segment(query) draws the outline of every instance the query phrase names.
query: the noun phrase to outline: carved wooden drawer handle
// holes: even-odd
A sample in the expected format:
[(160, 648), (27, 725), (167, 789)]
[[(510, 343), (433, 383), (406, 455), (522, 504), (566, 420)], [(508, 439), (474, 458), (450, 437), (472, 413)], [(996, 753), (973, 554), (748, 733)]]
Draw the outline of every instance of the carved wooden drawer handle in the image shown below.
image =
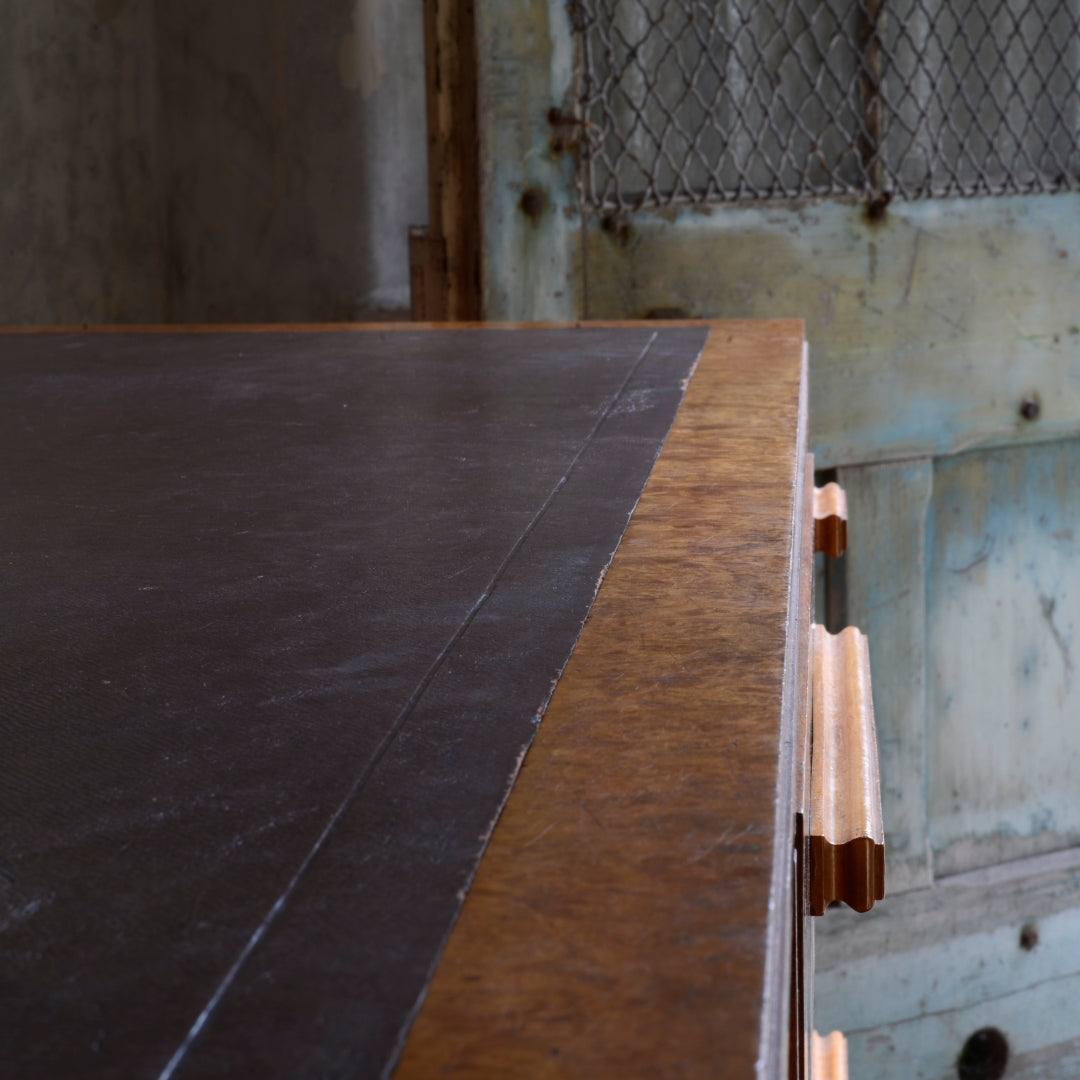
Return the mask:
[(831, 482), (820, 488), (814, 487), (813, 504), (815, 551), (822, 552), (831, 557), (840, 556), (847, 548), (847, 504), (845, 491), (835, 482)]
[(848, 1064), (848, 1050), (846, 1037), (839, 1031), (834, 1031), (822, 1037), (815, 1029), (812, 1033), (811, 1048), (811, 1064), (810, 1076), (815, 1080), (849, 1080)]
[(884, 842), (876, 739), (870, 681), (869, 654), (866, 636), (852, 626), (833, 636), (820, 626), (812, 626), (812, 741), (810, 831), (810, 913), (820, 916), (830, 902), (842, 900), (857, 911), (868, 911), (884, 894)]

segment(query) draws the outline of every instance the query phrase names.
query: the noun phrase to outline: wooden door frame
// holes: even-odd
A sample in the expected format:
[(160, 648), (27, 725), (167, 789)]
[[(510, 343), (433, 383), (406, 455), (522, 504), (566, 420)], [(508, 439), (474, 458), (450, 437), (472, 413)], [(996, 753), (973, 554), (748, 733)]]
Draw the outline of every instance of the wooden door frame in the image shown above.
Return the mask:
[(410, 229), (409, 244), (412, 318), (429, 321), (477, 321), (483, 318), (480, 247), (481, 218), (476, 17), (474, 0), (424, 0), (425, 69), (427, 124), (429, 215), (428, 226)]

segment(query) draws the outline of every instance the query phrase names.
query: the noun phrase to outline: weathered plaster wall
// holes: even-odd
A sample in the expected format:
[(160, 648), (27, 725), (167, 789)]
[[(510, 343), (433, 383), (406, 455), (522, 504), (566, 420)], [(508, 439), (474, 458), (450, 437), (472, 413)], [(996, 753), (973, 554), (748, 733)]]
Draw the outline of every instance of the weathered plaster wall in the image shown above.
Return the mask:
[(373, 310), (408, 306), (407, 227), (427, 219), (421, 5), (368, 0), (191, 0), (183, 5), (158, 4), (157, 37), (162, 99), (162, 136), (167, 145), (165, 228), (169, 260), (166, 280), (170, 319), (256, 321), (361, 318)]
[(407, 226), (427, 220), (421, 6), (381, 0), (188, 0), (47, 0), (32, 5), (0, 0), (5, 29), (0, 55), (7, 77), (0, 99), (0, 233), (6, 257), (0, 270), (0, 322), (353, 320), (405, 309), (408, 302)]
[(161, 317), (164, 299), (160, 266), (161, 244), (157, 208), (162, 173), (156, 140), (157, 90), (152, 4), (144, 0), (0, 0), (0, 69), (4, 72), (0, 93), (0, 321), (35, 323), (55, 321), (142, 321)]

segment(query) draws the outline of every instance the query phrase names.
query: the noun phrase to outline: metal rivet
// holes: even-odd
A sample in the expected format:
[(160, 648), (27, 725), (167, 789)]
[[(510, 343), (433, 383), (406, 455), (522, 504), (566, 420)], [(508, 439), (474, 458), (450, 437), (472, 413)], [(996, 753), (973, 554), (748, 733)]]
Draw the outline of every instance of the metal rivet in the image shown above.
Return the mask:
[(542, 213), (545, 204), (545, 200), (543, 192), (536, 188), (528, 188), (523, 193), (520, 200), (520, 209), (529, 217), (535, 219)]
[(625, 247), (629, 242), (632, 236), (631, 227), (623, 217), (615, 214), (608, 214), (601, 219), (601, 228), (604, 232), (613, 237), (619, 245)]
[(1026, 396), (1022, 401), (1019, 408), (1019, 413), (1025, 420), (1032, 421), (1039, 418), (1041, 411), (1041, 406), (1038, 400), (1032, 396)]
[(957, 1063), (957, 1072), (960, 1080), (999, 1080), (1004, 1074), (1008, 1062), (1009, 1052), (1008, 1042), (1001, 1031), (992, 1027), (979, 1029), (966, 1040)]
[(866, 205), (866, 213), (867, 219), (871, 222), (877, 223), (885, 220), (887, 214), (887, 210), (892, 198), (891, 192), (882, 192), (869, 200)]

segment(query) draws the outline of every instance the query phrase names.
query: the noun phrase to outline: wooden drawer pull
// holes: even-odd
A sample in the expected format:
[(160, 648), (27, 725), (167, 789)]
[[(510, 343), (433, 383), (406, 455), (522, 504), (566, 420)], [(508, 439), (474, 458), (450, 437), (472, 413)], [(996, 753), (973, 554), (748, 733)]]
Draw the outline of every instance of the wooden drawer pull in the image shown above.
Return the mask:
[(813, 653), (811, 798), (810, 811), (810, 908), (813, 915), (823, 914), (828, 904), (839, 899), (862, 913), (884, 896), (884, 842), (876, 739), (870, 681), (869, 653), (866, 636), (852, 626), (833, 636), (816, 624), (811, 628)]
[(813, 501), (815, 552), (822, 552), (831, 557), (840, 556), (847, 548), (847, 510), (846, 493), (837, 483), (831, 482), (820, 488), (815, 487)]
[(811, 1066), (810, 1077), (814, 1080), (848, 1080), (848, 1049), (846, 1037), (839, 1031), (834, 1031), (822, 1037), (815, 1029), (812, 1033), (811, 1048)]

